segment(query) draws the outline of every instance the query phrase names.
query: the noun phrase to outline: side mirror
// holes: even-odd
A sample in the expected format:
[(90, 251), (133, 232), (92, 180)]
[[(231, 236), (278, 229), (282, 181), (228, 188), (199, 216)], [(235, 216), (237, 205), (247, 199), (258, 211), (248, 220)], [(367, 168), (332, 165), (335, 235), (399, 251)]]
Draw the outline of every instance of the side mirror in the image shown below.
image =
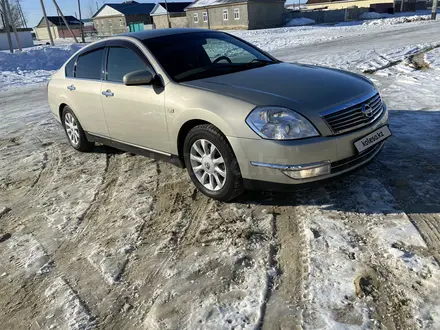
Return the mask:
[(153, 74), (149, 69), (145, 69), (143, 70), (135, 71), (127, 74), (123, 77), (123, 81), (125, 85), (129, 86), (138, 85), (147, 85), (151, 84), (154, 78)]

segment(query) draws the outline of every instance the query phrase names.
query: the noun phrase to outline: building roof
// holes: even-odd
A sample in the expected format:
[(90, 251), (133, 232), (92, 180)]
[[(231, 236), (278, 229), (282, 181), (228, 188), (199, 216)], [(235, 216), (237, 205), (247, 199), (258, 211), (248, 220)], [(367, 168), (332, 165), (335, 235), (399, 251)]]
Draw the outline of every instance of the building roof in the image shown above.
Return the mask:
[[(47, 16), (49, 22), (56, 26), (65, 26), (64, 22), (60, 16)], [(66, 19), (68, 24), (71, 25), (80, 25), (81, 23), (78, 19), (73, 16), (65, 16)], [(37, 26), (38, 26), (44, 21), (44, 17), (42, 17), (40, 21)]]
[(189, 6), (192, 2), (166, 2), (168, 3), (162, 2), (158, 2), (155, 6), (149, 15), (154, 16), (159, 15), (163, 15), (167, 14), (167, 12), (166, 8), (168, 8), (168, 13), (184, 13), (185, 8)]
[[(191, 0), (190, 2), (167, 2), (168, 10), (168, 12), (172, 13), (183, 12), (185, 8), (192, 4)], [(166, 9), (167, 8), (165, 2), (161, 2), (157, 4), (161, 5), (161, 6)]]
[(222, 33), (217, 31), (211, 30), (191, 28), (168, 28), (164, 29), (157, 29), (147, 30), (122, 34), (119, 36), (123, 36), (132, 37), (141, 40), (143, 40), (171, 35), (183, 34), (190, 33), (206, 32), (213, 33)]
[(107, 3), (102, 6), (92, 17), (93, 18), (97, 16), (102, 10), (104, 7), (108, 6), (121, 13), (124, 15), (131, 15), (150, 14), (150, 13), (154, 7), (155, 7), (156, 3), (139, 3), (135, 1), (130, 1), (132, 2), (114, 4), (110, 3)]
[(196, 1), (191, 4), (191, 5), (186, 8), (188, 9), (197, 8), (201, 8), (205, 7), (214, 6), (224, 5), (236, 3), (248, 2), (250, 0), (196, 0)]

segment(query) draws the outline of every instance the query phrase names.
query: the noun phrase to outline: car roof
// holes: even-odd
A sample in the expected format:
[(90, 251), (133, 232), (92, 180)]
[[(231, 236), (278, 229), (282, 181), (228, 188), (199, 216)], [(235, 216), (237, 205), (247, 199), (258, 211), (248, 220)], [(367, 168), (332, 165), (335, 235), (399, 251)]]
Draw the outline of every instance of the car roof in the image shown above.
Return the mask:
[(143, 40), (172, 35), (184, 34), (191, 33), (208, 32), (221, 33), (216, 31), (203, 29), (187, 28), (169, 28), (165, 29), (157, 29), (147, 30), (136, 32), (132, 32), (119, 35), (124, 36), (131, 37), (135, 38), (139, 40)]

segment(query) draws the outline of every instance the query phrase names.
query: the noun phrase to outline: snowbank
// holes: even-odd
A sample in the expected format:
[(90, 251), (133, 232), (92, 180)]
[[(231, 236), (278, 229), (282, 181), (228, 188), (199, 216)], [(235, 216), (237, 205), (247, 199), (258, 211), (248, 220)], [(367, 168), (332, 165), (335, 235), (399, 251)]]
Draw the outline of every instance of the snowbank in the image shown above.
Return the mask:
[[(398, 17), (393, 17), (390, 15), (386, 14), (368, 13), (364, 13), (367, 14), (375, 14), (383, 17), (387, 17), (391, 16), (391, 18), (377, 19), (364, 22), (363, 25), (391, 25), (405, 23), (430, 20), (430, 16), (428, 15), (419, 16), (419, 15), (410, 16)], [(360, 18), (364, 19), (363, 14), (362, 14)], [(370, 16), (375, 16), (373, 15), (367, 15)]]
[(62, 66), (69, 57), (83, 46), (79, 44), (68, 44), (70, 45), (50, 46), (38, 46), (26, 49), (21, 52), (16, 52), (12, 54), (6, 51), (0, 51), (0, 90), (4, 90), (13, 87), (44, 82), (57, 70)]
[(361, 14), (359, 18), (362, 19), (378, 19), (386, 17), (386, 14), (382, 14), (374, 12), (367, 12), (362, 14)]
[(39, 46), (26, 49), (21, 52), (10, 53), (5, 51), (0, 52), (0, 71), (11, 71), (34, 70), (58, 70), (72, 54), (83, 46), (76, 44), (70, 44), (72, 45), (56, 46), (53, 47), (49, 46)]
[(300, 26), (312, 24), (315, 24), (315, 21), (311, 19), (302, 17), (303, 18), (295, 18), (289, 21), (289, 22), (285, 25), (289, 27), (292, 26)]

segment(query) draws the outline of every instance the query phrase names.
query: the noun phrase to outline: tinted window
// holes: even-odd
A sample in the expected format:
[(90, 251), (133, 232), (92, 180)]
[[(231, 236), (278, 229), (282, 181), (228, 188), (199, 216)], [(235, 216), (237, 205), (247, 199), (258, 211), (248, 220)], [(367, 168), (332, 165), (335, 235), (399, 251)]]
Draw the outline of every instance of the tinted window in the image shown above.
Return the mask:
[(177, 82), (199, 79), (251, 69), (257, 67), (277, 63), (257, 49), (238, 39), (224, 33), (212, 32), (198, 32), (196, 33), (188, 33), (147, 39), (143, 41), (168, 74)]
[(66, 77), (73, 77), (74, 75), (74, 67), (76, 59), (76, 57), (75, 57), (72, 59), (66, 64), (65, 69), (65, 73)]
[(108, 74), (107, 81), (122, 82), (124, 77), (128, 73), (144, 69), (148, 67), (144, 61), (133, 51), (127, 48), (119, 47), (109, 47), (108, 62)]
[(104, 52), (103, 48), (79, 56), (76, 71), (76, 78), (95, 79), (100, 80), (101, 78), (102, 64), (102, 60)]

